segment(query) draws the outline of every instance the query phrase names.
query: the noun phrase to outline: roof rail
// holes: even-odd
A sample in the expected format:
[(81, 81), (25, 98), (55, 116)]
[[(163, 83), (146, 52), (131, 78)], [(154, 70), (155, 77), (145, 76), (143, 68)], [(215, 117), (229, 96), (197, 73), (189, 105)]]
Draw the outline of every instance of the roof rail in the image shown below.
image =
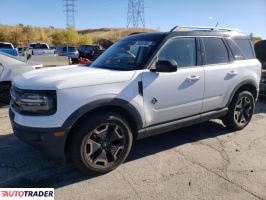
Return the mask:
[(203, 30), (218, 31), (240, 31), (237, 29), (231, 29), (219, 27), (213, 27), (197, 26), (175, 26), (170, 32), (178, 31), (195, 30)]

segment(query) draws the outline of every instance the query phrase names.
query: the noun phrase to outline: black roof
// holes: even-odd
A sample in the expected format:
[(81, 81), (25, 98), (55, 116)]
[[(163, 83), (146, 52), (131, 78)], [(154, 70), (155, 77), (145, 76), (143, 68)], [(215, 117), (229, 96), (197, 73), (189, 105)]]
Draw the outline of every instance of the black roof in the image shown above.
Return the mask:
[(141, 40), (147, 40), (160, 41), (165, 38), (168, 34), (169, 33), (159, 32), (150, 32), (148, 33), (135, 33), (131, 35), (127, 36), (124, 38), (123, 39)]
[(159, 32), (139, 33), (135, 33), (124, 38), (124, 39), (143, 40), (153, 40), (158, 41), (163, 39), (167, 37), (168, 38), (174, 37), (177, 36), (201, 36), (220, 37), (227, 37), (249, 39), (249, 37), (247, 34), (234, 30), (193, 30), (191, 31), (179, 31), (163, 32)]

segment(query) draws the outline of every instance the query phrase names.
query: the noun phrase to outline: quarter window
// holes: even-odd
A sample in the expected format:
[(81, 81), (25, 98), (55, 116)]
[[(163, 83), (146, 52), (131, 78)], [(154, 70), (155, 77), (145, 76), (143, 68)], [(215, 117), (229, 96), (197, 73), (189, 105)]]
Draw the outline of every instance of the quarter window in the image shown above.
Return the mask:
[(159, 54), (158, 59), (161, 60), (171, 60), (171, 59), (175, 60), (178, 66), (179, 67), (183, 67), (196, 66), (196, 62), (197, 58), (196, 53), (196, 42), (195, 38), (178, 38), (173, 40), (165, 46), (163, 48)]
[(230, 49), (231, 49), (232, 52), (235, 60), (241, 60), (245, 59), (245, 57), (241, 50), (238, 46), (234, 41), (230, 39), (226, 39)]
[(208, 65), (214, 64), (225, 63), (229, 62), (228, 52), (226, 47), (224, 43), (221, 38), (202, 38), (205, 50), (205, 64)]
[(255, 57), (250, 40), (246, 39), (234, 39), (234, 40), (239, 47), (240, 48), (247, 59), (254, 59)]

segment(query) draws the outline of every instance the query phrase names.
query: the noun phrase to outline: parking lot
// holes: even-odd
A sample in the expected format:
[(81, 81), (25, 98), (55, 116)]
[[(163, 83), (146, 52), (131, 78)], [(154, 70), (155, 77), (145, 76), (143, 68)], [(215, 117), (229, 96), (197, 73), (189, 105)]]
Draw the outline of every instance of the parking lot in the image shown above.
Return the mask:
[(266, 119), (266, 100), (259, 100), (254, 117), (251, 124), (243, 130), (238, 132), (231, 132), (221, 124), (220, 120), (215, 120), (173, 132), (149, 138), (136, 142), (127, 162), (111, 173), (96, 177), (86, 177), (73, 168), (71, 164), (61, 165), (45, 159), (40, 152), (21, 142), (12, 134), (8, 117), (8, 108), (0, 108), (0, 187), (55, 187), (56, 199), (176, 199), (266, 199), (266, 133), (265, 129)]

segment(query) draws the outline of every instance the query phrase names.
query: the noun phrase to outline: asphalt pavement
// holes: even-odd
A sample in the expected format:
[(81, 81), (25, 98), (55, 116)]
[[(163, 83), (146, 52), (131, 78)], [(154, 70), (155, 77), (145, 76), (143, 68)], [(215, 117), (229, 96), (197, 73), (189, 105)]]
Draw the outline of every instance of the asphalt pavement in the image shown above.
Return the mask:
[(145, 200), (152, 199), (187, 199), (205, 199), (220, 199), (233, 200), (266, 199), (266, 100), (259, 100), (256, 107), (256, 112), (250, 124), (243, 131), (231, 132), (218, 120), (214, 120), (190, 127), (138, 141), (134, 144), (132, 152), (126, 162), (113, 172), (99, 176), (84, 176), (69, 163), (61, 165), (47, 159), (38, 151), (18, 140), (12, 133), (6, 108), (0, 108), (0, 187), (54, 187), (56, 199), (97, 199), (120, 200), (129, 199), (141, 199)]

